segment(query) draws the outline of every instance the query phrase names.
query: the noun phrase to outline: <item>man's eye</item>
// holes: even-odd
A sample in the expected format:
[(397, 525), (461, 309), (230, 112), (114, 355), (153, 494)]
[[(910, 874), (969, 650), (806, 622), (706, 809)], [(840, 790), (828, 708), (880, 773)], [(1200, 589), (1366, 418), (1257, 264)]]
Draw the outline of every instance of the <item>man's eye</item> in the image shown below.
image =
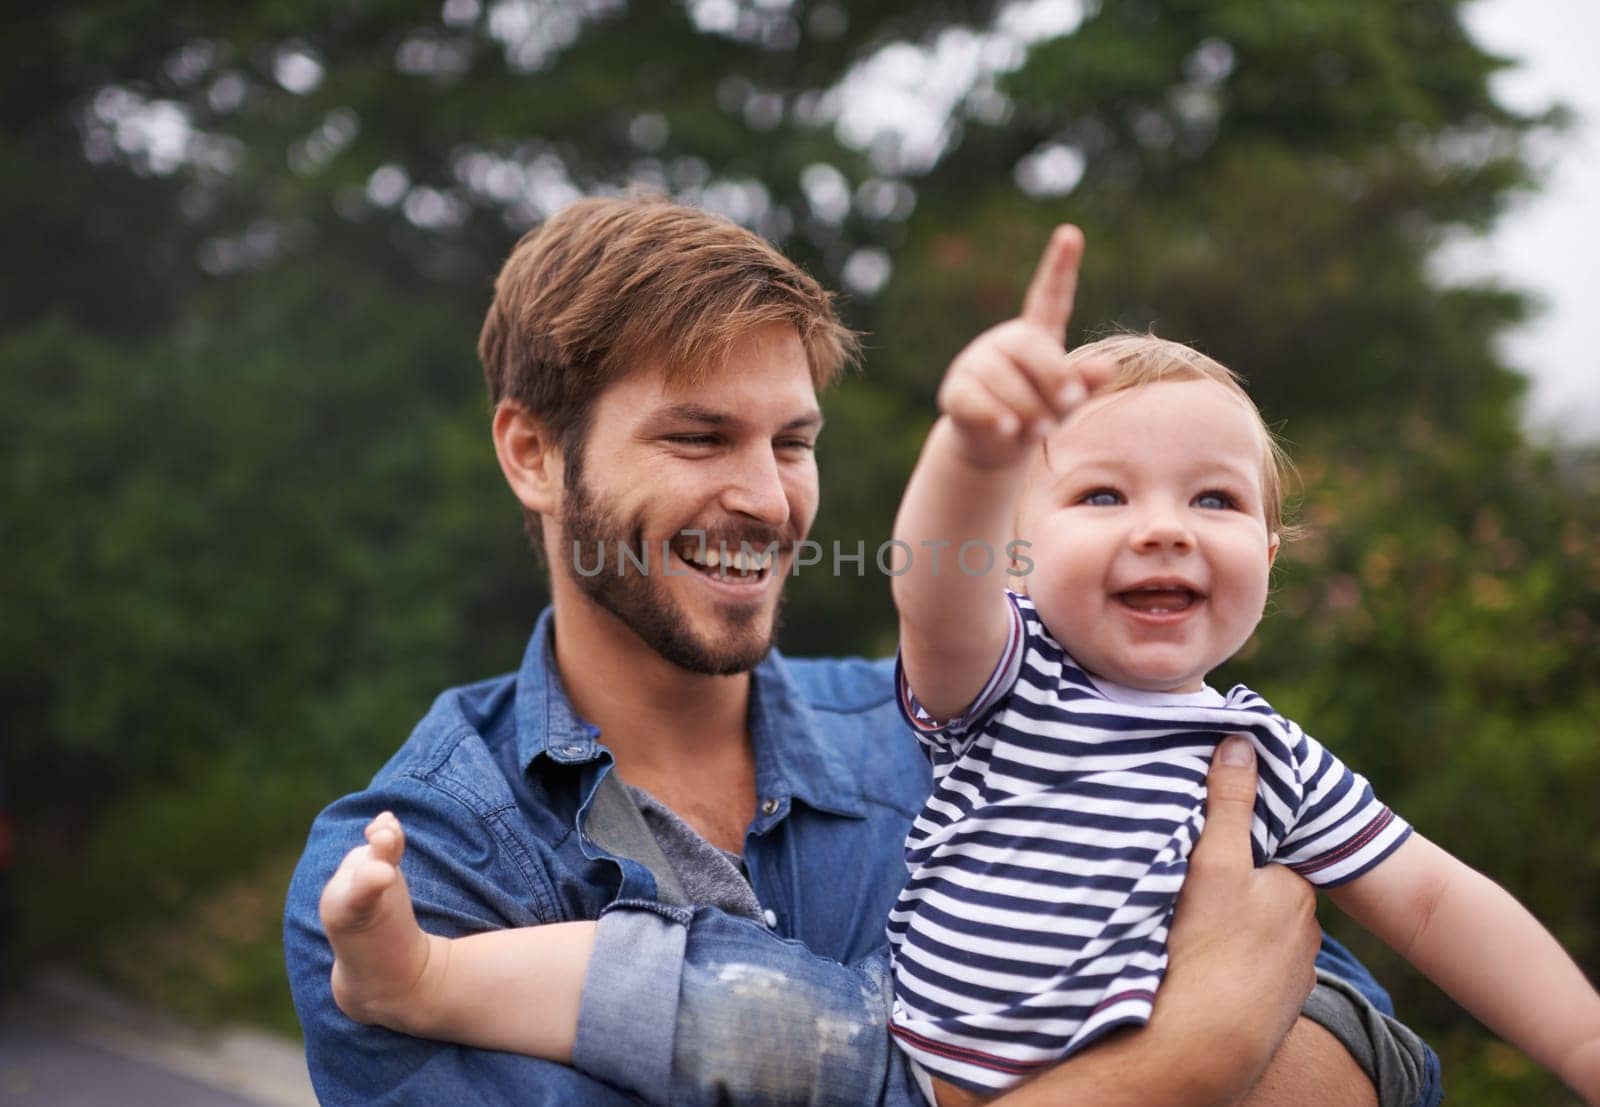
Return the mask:
[(706, 447), (714, 444), (716, 438), (709, 434), (685, 434), (668, 436), (667, 440), (673, 444), (688, 447)]
[(1081, 497), (1079, 502), (1087, 506), (1107, 507), (1121, 505), (1124, 501), (1122, 495), (1114, 490), (1108, 489), (1097, 489), (1087, 493)]
[(815, 449), (815, 444), (808, 439), (793, 438), (777, 440), (775, 444), (779, 449), (801, 452), (809, 452)]
[(1210, 510), (1228, 510), (1234, 508), (1237, 503), (1234, 497), (1225, 492), (1214, 490), (1202, 493), (1195, 498), (1194, 502), (1195, 506)]

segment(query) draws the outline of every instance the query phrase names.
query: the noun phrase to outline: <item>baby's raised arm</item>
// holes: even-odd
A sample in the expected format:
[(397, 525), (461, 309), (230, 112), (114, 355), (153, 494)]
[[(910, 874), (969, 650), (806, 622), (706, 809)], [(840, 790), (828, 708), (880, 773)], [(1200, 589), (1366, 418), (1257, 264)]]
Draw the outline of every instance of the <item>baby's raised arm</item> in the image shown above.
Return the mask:
[(1029, 286), (1020, 315), (981, 334), (954, 358), (938, 393), (941, 416), (932, 429), (906, 491), (895, 523), (895, 538), (909, 549), (909, 567), (892, 581), (899, 615), (902, 658), (909, 684), (925, 711), (944, 719), (963, 711), (982, 689), (1004, 644), (1009, 619), (996, 575), (1004, 566), (1028, 467), (1043, 436), (1109, 376), (1109, 367), (1068, 364), (1064, 344), (1085, 243), (1079, 229), (1064, 225), (1055, 230)]
[(1368, 873), (1330, 892), (1333, 902), (1410, 961), (1478, 1019), (1559, 1076), (1592, 1107), (1600, 1107), (1600, 996), (1554, 939), (1507, 891), (1414, 832), (1396, 852)]

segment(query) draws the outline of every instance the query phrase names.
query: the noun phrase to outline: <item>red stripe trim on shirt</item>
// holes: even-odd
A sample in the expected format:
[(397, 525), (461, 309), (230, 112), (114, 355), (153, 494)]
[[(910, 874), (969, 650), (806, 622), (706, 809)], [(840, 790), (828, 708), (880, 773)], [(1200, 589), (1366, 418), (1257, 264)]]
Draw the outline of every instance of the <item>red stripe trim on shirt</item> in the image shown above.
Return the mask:
[(1147, 989), (1130, 989), (1112, 995), (1104, 999), (1095, 1006), (1090, 1013), (1090, 1017), (1104, 1009), (1124, 1001), (1132, 999), (1138, 999), (1153, 1003), (1155, 996), (1155, 992)]
[(1304, 876), (1332, 866), (1347, 859), (1367, 846), (1393, 821), (1394, 816), (1392, 810), (1386, 806), (1362, 830), (1359, 834), (1334, 850), (1304, 862), (1294, 863), (1287, 866), (1293, 871)]
[(891, 1033), (925, 1052), (990, 1070), (1015, 1075), (1022, 1075), (1033, 1072), (1053, 1064), (1053, 1060), (1027, 1062), (998, 1057), (973, 1049), (931, 1039), (899, 1026), (890, 1025)]

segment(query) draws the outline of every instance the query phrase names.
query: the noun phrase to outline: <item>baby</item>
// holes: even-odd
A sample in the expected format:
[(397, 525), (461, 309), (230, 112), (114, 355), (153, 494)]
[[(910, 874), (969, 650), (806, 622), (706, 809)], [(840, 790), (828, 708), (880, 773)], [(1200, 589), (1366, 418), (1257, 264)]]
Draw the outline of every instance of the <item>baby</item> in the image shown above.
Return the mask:
[(1115, 1029), (1148, 1021), (1166, 964), (1166, 936), (1191, 849), (1205, 820), (1205, 771), (1218, 741), (1231, 732), (1251, 738), (1261, 774), (1252, 833), (1257, 865), (1276, 860), (1302, 875), (1489, 1025), (1555, 1072), (1591, 1104), (1600, 1104), (1600, 998), (1549, 934), (1503, 890), (1415, 833), (1328, 751), (1243, 686), (1218, 694), (1204, 678), (1245, 643), (1261, 618), (1281, 534), (1282, 455), (1233, 373), (1191, 349), (1152, 337), (1122, 336), (1063, 352), (1083, 243), (1074, 227), (1057, 230), (1029, 289), (1021, 317), (983, 333), (953, 361), (939, 393), (941, 410), (903, 499), (894, 535), (913, 551), (1012, 546), (1018, 591), (1001, 593), (991, 577), (916, 557), (893, 584), (901, 622), (901, 707), (933, 757), (935, 789), (905, 843), (910, 878), (888, 922), (896, 982), (892, 1032), (946, 1104), (1005, 1089)]

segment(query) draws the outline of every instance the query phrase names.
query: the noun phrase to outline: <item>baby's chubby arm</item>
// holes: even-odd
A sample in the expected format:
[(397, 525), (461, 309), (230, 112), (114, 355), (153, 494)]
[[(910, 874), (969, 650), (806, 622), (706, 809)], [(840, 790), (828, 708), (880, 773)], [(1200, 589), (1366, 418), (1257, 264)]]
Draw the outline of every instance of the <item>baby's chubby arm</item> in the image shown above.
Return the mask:
[(908, 680), (921, 705), (937, 718), (962, 712), (980, 692), (1004, 644), (1009, 616), (993, 573), (964, 573), (958, 559), (964, 542), (983, 542), (1003, 567), (1028, 469), (1042, 437), (1110, 376), (1109, 365), (1067, 363), (1064, 343), (1084, 248), (1082, 232), (1063, 225), (1053, 233), (1028, 288), (1020, 316), (981, 333), (953, 359), (937, 396), (941, 415), (929, 435), (896, 517), (895, 538), (911, 548), (910, 568), (892, 580), (899, 615), (902, 658)]
[(336, 1004), (350, 1019), (415, 1036), (571, 1064), (583, 983), (597, 924), (577, 922), (489, 931), (452, 940), (423, 932), (418, 925), (400, 865), (405, 836), (397, 817), (384, 811), (365, 828), (366, 844), (350, 851), (331, 878), (321, 898), (320, 915), (335, 956), (331, 987)]
[(1487, 1026), (1559, 1076), (1592, 1107), (1600, 1107), (1600, 997), (1552, 936), (1508, 892), (1415, 832), (1390, 858), (1356, 880), (1329, 892), (1336, 905), (1400, 953)]

